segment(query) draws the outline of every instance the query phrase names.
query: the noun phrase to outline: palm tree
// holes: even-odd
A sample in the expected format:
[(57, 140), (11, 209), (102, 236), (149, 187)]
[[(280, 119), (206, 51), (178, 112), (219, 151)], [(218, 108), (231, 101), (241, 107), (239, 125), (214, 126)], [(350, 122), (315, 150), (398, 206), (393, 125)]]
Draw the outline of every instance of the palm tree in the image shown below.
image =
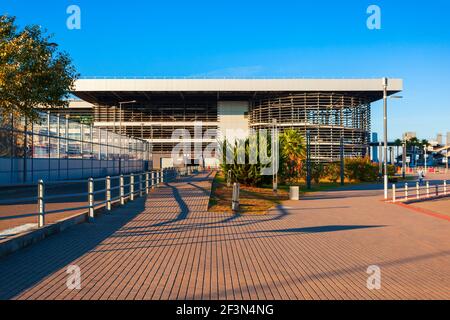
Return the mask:
[(305, 138), (301, 135), (299, 131), (294, 129), (285, 129), (280, 136), (280, 159), (282, 162), (282, 175), (285, 179), (288, 178), (294, 178), (299, 176), (302, 168), (302, 162), (306, 157), (306, 147)]

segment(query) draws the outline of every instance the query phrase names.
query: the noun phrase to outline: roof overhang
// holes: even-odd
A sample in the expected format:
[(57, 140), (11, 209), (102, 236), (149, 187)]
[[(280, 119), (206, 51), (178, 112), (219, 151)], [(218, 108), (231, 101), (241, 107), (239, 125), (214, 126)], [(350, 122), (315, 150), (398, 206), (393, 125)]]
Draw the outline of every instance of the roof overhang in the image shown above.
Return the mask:
[[(128, 99), (147, 100), (154, 96), (173, 95), (181, 96), (185, 95), (200, 95), (223, 96), (246, 98), (250, 98), (258, 94), (321, 92), (350, 93), (367, 98), (371, 102), (381, 99), (383, 95), (383, 80), (379, 79), (81, 79), (76, 81), (73, 94), (86, 101), (97, 104), (108, 103), (117, 103)], [(403, 91), (403, 79), (388, 79), (388, 95)]]

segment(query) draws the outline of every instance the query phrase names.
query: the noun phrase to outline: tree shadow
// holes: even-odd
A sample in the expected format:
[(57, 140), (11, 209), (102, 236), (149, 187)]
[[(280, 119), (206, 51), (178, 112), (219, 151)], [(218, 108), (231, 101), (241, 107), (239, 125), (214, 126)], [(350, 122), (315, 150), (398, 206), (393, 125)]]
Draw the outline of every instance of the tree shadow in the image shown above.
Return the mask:
[(71, 227), (63, 232), (59, 234), (49, 237), (33, 245), (18, 251), (10, 255), (0, 258), (0, 300), (10, 299), (41, 281), (47, 276), (74, 262), (78, 258), (91, 251), (106, 239), (114, 235), (125, 225), (139, 214), (145, 210), (145, 205), (146, 197), (136, 199), (136, 200), (116, 209), (110, 214), (104, 214), (97, 217), (94, 223), (85, 223)]
[(319, 226), (299, 228), (276, 229), (258, 231), (258, 233), (264, 232), (265, 233), (281, 233), (279, 232), (286, 233), (313, 233), (330, 232), (360, 229), (374, 228), (387, 227), (383, 225), (327, 225), (325, 226)]

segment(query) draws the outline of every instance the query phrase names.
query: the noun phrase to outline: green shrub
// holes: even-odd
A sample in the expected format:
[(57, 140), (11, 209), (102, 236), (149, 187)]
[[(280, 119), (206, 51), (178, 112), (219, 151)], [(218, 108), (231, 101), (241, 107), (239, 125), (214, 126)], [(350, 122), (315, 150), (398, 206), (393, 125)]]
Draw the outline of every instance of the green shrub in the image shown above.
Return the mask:
[[(261, 175), (261, 171), (265, 166), (260, 163), (259, 158), (256, 164), (249, 164), (250, 152), (250, 144), (249, 139), (244, 139), (246, 140), (239, 141), (233, 146), (224, 141), (223, 146), (223, 160), (220, 166), (226, 178), (228, 175), (228, 171), (231, 171), (231, 182), (238, 182), (244, 185), (249, 186), (259, 186), (271, 180), (271, 176), (265, 176)], [(245, 163), (243, 164), (238, 163), (238, 146), (245, 147)], [(226, 158), (226, 148), (230, 148), (233, 152), (233, 159), (232, 163), (227, 163)], [(270, 143), (267, 144), (270, 146)]]
[(353, 181), (368, 182), (372, 182), (377, 180), (379, 170), (377, 164), (372, 163), (368, 157), (363, 158), (349, 158), (345, 159), (345, 175), (349, 180)]
[(325, 173), (326, 179), (327, 177), (329, 181), (335, 183), (340, 179), (341, 170), (340, 165), (340, 163), (333, 162), (326, 165), (325, 169)]
[(319, 184), (321, 179), (325, 177), (326, 175), (326, 173), (324, 169), (324, 164), (320, 163), (314, 163), (311, 163), (311, 177), (313, 181), (317, 184)]

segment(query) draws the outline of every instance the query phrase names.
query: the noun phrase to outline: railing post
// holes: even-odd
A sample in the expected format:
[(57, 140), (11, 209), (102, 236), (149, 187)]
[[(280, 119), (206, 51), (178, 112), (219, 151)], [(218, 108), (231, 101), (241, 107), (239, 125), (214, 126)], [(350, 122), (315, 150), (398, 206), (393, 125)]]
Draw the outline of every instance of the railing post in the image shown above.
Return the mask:
[(124, 176), (122, 175), (121, 174), (119, 179), (120, 181), (120, 204), (123, 205), (125, 204), (124, 189)]
[(143, 197), (144, 192), (143, 183), (143, 174), (141, 174), (143, 173), (139, 174), (139, 193), (140, 197)]
[(444, 179), (443, 188), (444, 195), (447, 195), (447, 181), (445, 180)]
[(130, 200), (133, 201), (134, 201), (134, 181), (135, 183), (134, 175), (135, 174), (131, 173), (130, 178)]
[(426, 184), (426, 196), (429, 197), (430, 195), (429, 181), (427, 181)]
[(165, 173), (165, 169), (161, 169), (161, 183), (164, 183), (164, 180), (165, 176), (164, 178)]
[(408, 200), (408, 183), (405, 183), (405, 187), (404, 191), (405, 195), (405, 200)]
[(89, 214), (88, 218), (89, 222), (92, 222), (94, 219), (94, 180), (93, 178), (89, 178), (88, 181), (88, 202), (89, 210), (88, 214)]
[(149, 192), (149, 174), (147, 171), (145, 174), (145, 192), (148, 196)]
[(437, 183), (435, 186), (435, 196), (438, 197), (439, 195), (439, 186)]
[(419, 182), (416, 182), (416, 198), (419, 199), (420, 199), (420, 187)]
[(44, 183), (42, 179), (41, 178), (38, 182), (38, 227), (41, 228), (45, 225), (45, 187)]
[(158, 187), (160, 182), (160, 171), (157, 171), (156, 174), (156, 187)]
[(239, 183), (236, 183), (236, 181), (233, 185), (232, 202), (232, 210), (235, 212), (239, 211), (239, 191), (240, 187)]
[(152, 171), (151, 174), (151, 189), (153, 190), (155, 187), (155, 171)]
[(395, 204), (396, 200), (396, 186), (394, 183), (392, 186), (392, 200)]
[(111, 211), (112, 207), (111, 198), (111, 180), (110, 176), (107, 176), (106, 179), (106, 209), (108, 212)]

